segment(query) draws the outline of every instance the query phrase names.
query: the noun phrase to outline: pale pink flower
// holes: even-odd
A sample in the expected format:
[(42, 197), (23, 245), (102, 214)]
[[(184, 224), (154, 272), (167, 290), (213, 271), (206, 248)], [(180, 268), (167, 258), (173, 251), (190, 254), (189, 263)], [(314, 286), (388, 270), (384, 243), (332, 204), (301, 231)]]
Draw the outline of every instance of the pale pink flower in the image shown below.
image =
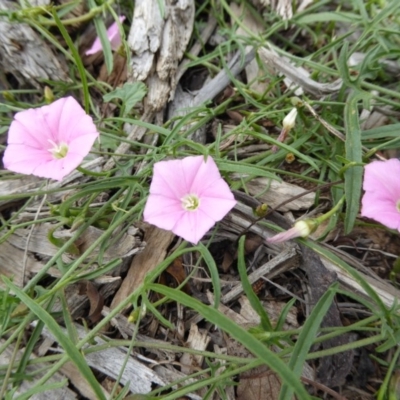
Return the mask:
[(267, 238), (266, 241), (270, 243), (279, 243), (299, 237), (303, 237), (304, 238), (310, 235), (314, 231), (317, 226), (316, 220), (309, 219), (307, 220), (301, 220), (296, 222), (292, 228), (286, 231), (280, 233), (270, 238)]
[(5, 168), (18, 173), (35, 175), (40, 177), (61, 180), (78, 166), (89, 152), (95, 140), (99, 135), (91, 117), (87, 114), (73, 97), (64, 97), (48, 105), (33, 109), (29, 109), (16, 113), (8, 131), (8, 144), (4, 154), (3, 162)]
[(364, 175), (363, 188), (365, 192), (362, 198), (362, 204), (361, 215), (375, 220), (392, 229), (396, 229), (400, 231), (400, 161), (397, 159), (392, 159), (385, 161), (375, 161), (365, 166), (364, 171)]
[[(111, 45), (111, 49), (115, 51), (118, 50), (121, 45), (122, 41), (121, 36), (118, 25), (115, 21), (107, 30), (107, 36), (109, 40)], [(85, 52), (86, 55), (91, 55), (96, 53), (102, 50), (102, 46), (99, 37), (96, 37), (90, 49)], [(122, 24), (126, 17), (122, 15), (118, 17), (121, 24)]]
[(171, 231), (188, 241), (197, 244), (204, 235), (215, 223), (223, 218), (236, 204), (234, 197), (227, 183), (223, 180), (213, 159), (208, 156), (206, 162), (203, 156), (191, 156), (180, 160), (162, 161), (154, 165), (153, 177), (150, 187), (150, 194), (144, 210), (144, 220), (160, 228)]

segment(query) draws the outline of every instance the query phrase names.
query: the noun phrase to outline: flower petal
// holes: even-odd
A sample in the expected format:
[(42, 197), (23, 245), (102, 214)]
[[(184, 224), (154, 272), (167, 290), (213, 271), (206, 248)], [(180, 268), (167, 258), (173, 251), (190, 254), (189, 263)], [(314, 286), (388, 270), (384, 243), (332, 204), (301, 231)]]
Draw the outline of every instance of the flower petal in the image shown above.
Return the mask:
[(92, 45), (89, 49), (85, 51), (85, 55), (90, 55), (95, 54), (98, 52), (102, 51), (102, 47), (101, 42), (99, 38), (100, 37), (96, 37)]
[[(188, 178), (188, 184), (190, 184), (190, 188), (191, 192), (196, 193), (201, 197), (207, 192), (208, 188), (213, 187), (216, 181), (222, 180), (220, 173), (216, 164), (214, 160), (209, 156), (205, 162), (203, 156), (197, 156), (192, 158), (196, 159), (196, 174), (189, 180)], [(190, 156), (185, 159), (185, 170), (186, 172), (191, 162), (194, 165), (194, 160), (187, 160)]]
[[(120, 31), (117, 23), (114, 22), (108, 29), (107, 31), (107, 35), (110, 41), (111, 47), (114, 51), (118, 50), (121, 45), (122, 41)], [(119, 16), (120, 23), (122, 24), (126, 17), (122, 15), (123, 16)]]
[(300, 236), (299, 230), (295, 228), (297, 227), (292, 227), (292, 228), (286, 231), (285, 231), (266, 239), (267, 242), (272, 243), (280, 243)]
[(52, 133), (49, 131), (40, 108), (38, 109), (29, 109), (16, 113), (9, 129), (7, 144), (23, 144), (30, 147), (41, 149), (50, 147), (49, 140), (52, 140)]
[(386, 196), (396, 201), (400, 199), (400, 185), (395, 183), (400, 175), (400, 161), (397, 159), (391, 159), (386, 161), (375, 161), (365, 166), (365, 171), (363, 185), (363, 189), (366, 191), (379, 192), (381, 196)]
[(180, 200), (184, 195), (188, 194), (188, 188), (186, 184), (186, 180), (182, 162), (181, 160), (171, 160), (169, 161), (163, 161), (159, 162), (154, 165), (153, 177), (150, 189), (150, 194), (159, 194), (171, 198)]
[(196, 245), (206, 233), (215, 225), (215, 221), (199, 209), (199, 210), (192, 212), (188, 211), (183, 214), (181, 219), (177, 222), (175, 226), (172, 230), (175, 234)]
[(176, 224), (180, 219), (185, 212), (181, 206), (180, 202), (174, 199), (167, 198), (161, 195), (157, 195), (151, 194), (148, 199), (145, 206), (143, 215), (145, 221), (154, 225), (160, 228), (168, 230), (172, 230)]
[[(115, 51), (118, 50), (121, 45), (122, 41), (118, 25), (115, 21), (107, 30), (107, 36), (109, 40), (111, 45), (111, 49)], [(99, 37), (96, 37), (90, 49), (85, 52), (86, 55), (91, 55), (103, 50)], [(121, 24), (122, 24), (126, 17), (122, 15), (118, 17)]]
[(400, 212), (398, 208), (400, 201), (400, 184), (399, 180), (400, 170), (400, 161), (397, 159), (391, 159), (386, 161), (375, 161), (369, 164), (365, 168), (363, 187), (365, 192), (362, 198), (362, 204), (361, 215), (375, 220), (392, 229), (398, 229), (400, 232)]
[(222, 199), (205, 197), (201, 198), (200, 209), (201, 211), (215, 222), (222, 220), (227, 213), (236, 205), (236, 200), (228, 199)]
[(28, 175), (33, 174), (33, 172), (38, 166), (51, 160), (51, 155), (41, 149), (31, 148), (24, 145), (14, 144), (9, 144), (6, 149), (3, 159), (3, 163), (5, 168), (12, 171)]
[(400, 214), (396, 206), (396, 203), (390, 198), (385, 198), (379, 195), (379, 193), (366, 192), (362, 199), (362, 204), (361, 215), (365, 217), (373, 219), (392, 229), (400, 229)]

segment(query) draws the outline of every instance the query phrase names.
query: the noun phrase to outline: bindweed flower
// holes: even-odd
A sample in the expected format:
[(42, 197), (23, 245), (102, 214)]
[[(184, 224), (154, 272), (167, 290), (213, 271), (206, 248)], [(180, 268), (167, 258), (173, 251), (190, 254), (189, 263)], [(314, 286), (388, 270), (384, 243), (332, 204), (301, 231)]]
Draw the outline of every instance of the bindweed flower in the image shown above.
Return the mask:
[(234, 197), (227, 183), (223, 180), (213, 159), (208, 156), (206, 162), (203, 156), (191, 156), (180, 160), (162, 161), (154, 165), (153, 177), (150, 187), (150, 193), (144, 211), (144, 220), (160, 228), (174, 232), (175, 234), (196, 245), (205, 234), (216, 222), (221, 220), (236, 204)]
[(78, 166), (89, 152), (95, 140), (99, 135), (91, 117), (87, 114), (73, 97), (64, 97), (48, 105), (33, 109), (29, 109), (16, 113), (8, 131), (8, 144), (4, 154), (3, 162), (6, 169), (19, 173), (54, 179), (60, 181)]
[[(107, 36), (110, 41), (111, 49), (115, 51), (118, 50), (121, 45), (122, 41), (121, 36), (118, 25), (115, 21), (107, 30)], [(99, 37), (96, 37), (90, 49), (85, 52), (86, 55), (91, 55), (103, 50)], [(118, 17), (120, 22), (122, 24), (126, 17), (122, 15)]]
[(304, 238), (310, 235), (317, 228), (318, 224), (315, 220), (311, 219), (305, 220), (297, 221), (292, 228), (284, 232), (282, 232), (270, 238), (266, 239), (268, 243), (279, 243), (299, 237), (303, 237)]
[(374, 161), (364, 167), (364, 175), (363, 188), (365, 192), (362, 198), (362, 204), (361, 215), (375, 220), (392, 229), (396, 229), (400, 231), (400, 161), (397, 159), (392, 159), (385, 161)]

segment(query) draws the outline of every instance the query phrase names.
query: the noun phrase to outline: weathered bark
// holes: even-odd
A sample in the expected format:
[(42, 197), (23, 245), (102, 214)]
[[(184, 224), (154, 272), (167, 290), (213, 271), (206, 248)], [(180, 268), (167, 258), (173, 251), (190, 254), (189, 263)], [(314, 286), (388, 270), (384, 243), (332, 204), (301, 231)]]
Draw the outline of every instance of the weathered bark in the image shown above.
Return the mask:
[[(27, 24), (23, 22), (15, 21), (11, 22), (7, 17), (2, 16), (0, 19), (0, 69), (6, 73), (10, 73), (22, 84), (29, 84), (40, 88), (40, 81), (46, 79), (60, 81), (71, 81), (58, 59), (46, 42)], [(5, 0), (0, 0), (0, 10), (13, 12), (16, 11), (15, 3)]]

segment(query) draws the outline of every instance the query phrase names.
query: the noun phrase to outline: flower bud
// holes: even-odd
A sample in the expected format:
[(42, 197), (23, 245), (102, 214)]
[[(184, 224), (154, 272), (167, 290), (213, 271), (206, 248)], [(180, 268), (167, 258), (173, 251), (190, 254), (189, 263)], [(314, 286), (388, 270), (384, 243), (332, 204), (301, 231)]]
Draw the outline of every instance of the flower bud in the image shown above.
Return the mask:
[(295, 161), (295, 157), (293, 153), (287, 153), (285, 157), (285, 161), (289, 164), (293, 163)]
[(283, 120), (283, 128), (289, 130), (290, 130), (295, 126), (295, 122), (297, 115), (297, 108), (292, 108), (292, 110), (286, 116)]
[(256, 207), (255, 211), (254, 209), (254, 213), (258, 218), (265, 217), (267, 215), (268, 209), (268, 205), (264, 203)]
[(45, 85), (44, 92), (44, 98), (47, 104), (51, 104), (54, 100), (54, 95), (50, 87), (46, 86)]
[(310, 219), (306, 220), (301, 220), (296, 222), (292, 228), (284, 232), (278, 234), (272, 237), (267, 239), (267, 242), (272, 243), (280, 243), (292, 239), (299, 237), (303, 237), (304, 238), (308, 236), (315, 231), (319, 224), (319, 221), (316, 219)]

